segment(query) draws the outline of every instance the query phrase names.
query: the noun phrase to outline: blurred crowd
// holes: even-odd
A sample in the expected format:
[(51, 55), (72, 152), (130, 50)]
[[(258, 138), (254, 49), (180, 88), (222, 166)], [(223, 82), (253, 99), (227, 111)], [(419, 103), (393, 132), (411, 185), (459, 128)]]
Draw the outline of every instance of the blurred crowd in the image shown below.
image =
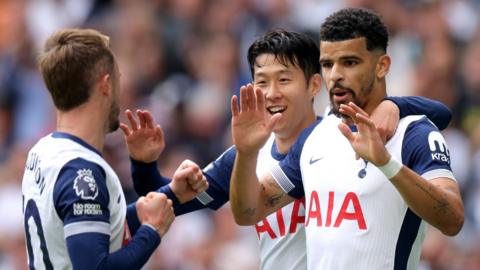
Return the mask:
[[(157, 162), (161, 173), (170, 177), (181, 161), (188, 158), (204, 167), (231, 145), (229, 99), (242, 85), (252, 80), (246, 60), (246, 50), (254, 39), (272, 28), (283, 28), (308, 33), (317, 41), (320, 26), (326, 16), (345, 6), (367, 7), (381, 14), (390, 31), (389, 53), (393, 59), (387, 87), (390, 95), (419, 95), (439, 100), (449, 106), (453, 113), (453, 121), (444, 133), (452, 155), (452, 168), (461, 187), (466, 211), (465, 224), (460, 234), (452, 238), (444, 236), (435, 229), (429, 229), (422, 253), (421, 269), (480, 269), (480, 0), (102, 0), (0, 0), (0, 269), (27, 269), (23, 231), (21, 184), (26, 153), (36, 140), (52, 131), (55, 126), (55, 112), (36, 65), (36, 57), (47, 36), (59, 29), (69, 27), (95, 28), (109, 35), (120, 66), (122, 87), (121, 104), (123, 109), (149, 109), (165, 131), (167, 147)], [(202, 270), (211, 269), (258, 269), (257, 234), (253, 228), (235, 226), (228, 205), (216, 212), (205, 210), (178, 217), (156, 253), (144, 269)], [(117, 131), (108, 137), (104, 155), (119, 175), (128, 200), (133, 201), (137, 197), (132, 185), (128, 155), (121, 132)], [(323, 89), (315, 103), (320, 113), (328, 101)]]

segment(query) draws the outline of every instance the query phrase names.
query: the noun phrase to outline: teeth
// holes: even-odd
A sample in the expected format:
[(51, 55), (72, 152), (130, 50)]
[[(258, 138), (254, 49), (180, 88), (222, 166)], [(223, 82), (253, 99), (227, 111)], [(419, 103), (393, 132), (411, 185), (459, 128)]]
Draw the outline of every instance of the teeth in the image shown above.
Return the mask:
[(274, 107), (270, 107), (268, 108), (269, 112), (274, 113), (280, 112), (285, 110), (286, 108), (284, 107), (276, 106)]

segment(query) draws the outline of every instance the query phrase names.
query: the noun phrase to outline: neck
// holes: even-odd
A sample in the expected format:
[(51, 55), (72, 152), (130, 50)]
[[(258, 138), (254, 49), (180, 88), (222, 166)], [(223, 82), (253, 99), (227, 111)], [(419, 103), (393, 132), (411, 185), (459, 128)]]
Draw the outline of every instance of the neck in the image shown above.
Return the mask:
[(312, 110), (304, 120), (301, 124), (295, 127), (291, 127), (292, 129), (285, 133), (275, 133), (275, 141), (277, 149), (279, 153), (284, 154), (288, 153), (291, 147), (297, 140), (299, 136), (302, 131), (313, 123), (317, 118), (313, 110)]
[(92, 110), (88, 108), (87, 103), (67, 112), (61, 111), (57, 111), (57, 123), (56, 127), (57, 131), (64, 132), (78, 137), (93, 147), (101, 153), (102, 153), (106, 134), (104, 124), (103, 117), (92, 117)]

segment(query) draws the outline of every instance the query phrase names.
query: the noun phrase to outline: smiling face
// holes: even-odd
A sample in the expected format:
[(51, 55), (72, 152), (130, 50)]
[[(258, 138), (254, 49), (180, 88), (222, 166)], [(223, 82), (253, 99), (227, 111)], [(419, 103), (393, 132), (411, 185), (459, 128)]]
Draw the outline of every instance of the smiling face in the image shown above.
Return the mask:
[(278, 112), (282, 113), (283, 117), (274, 127), (273, 132), (280, 137), (285, 137), (295, 136), (302, 130), (315, 120), (315, 114), (313, 108), (312, 100), (314, 96), (320, 89), (321, 80), (319, 74), (313, 75), (308, 82), (304, 73), (298, 66), (291, 63), (286, 63), (272, 54), (261, 54), (256, 59), (254, 69), (254, 88), (260, 88), (265, 95), (266, 99), (266, 113), (270, 116)]
[(388, 56), (377, 50), (367, 51), (365, 38), (357, 38), (341, 41), (332, 42), (326, 41), (321, 41), (320, 46), (320, 62), (323, 78), (328, 91), (333, 112), (340, 117), (339, 108), (341, 104), (346, 104), (351, 101), (370, 113), (376, 106), (379, 99), (381, 100), (385, 95), (385, 88), (384, 79), (390, 63)]

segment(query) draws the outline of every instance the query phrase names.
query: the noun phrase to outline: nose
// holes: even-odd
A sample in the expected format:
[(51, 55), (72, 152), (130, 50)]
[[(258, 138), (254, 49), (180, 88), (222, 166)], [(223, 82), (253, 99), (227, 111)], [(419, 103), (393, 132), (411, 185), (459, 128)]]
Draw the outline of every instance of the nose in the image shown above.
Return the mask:
[(333, 82), (340, 82), (344, 79), (343, 70), (340, 65), (336, 64), (335, 63), (332, 67), (331, 71), (330, 78)]
[(265, 90), (266, 90), (266, 99), (273, 100), (277, 99), (281, 97), (281, 93), (279, 87), (280, 86), (276, 83), (274, 82), (270, 84), (269, 85)]

